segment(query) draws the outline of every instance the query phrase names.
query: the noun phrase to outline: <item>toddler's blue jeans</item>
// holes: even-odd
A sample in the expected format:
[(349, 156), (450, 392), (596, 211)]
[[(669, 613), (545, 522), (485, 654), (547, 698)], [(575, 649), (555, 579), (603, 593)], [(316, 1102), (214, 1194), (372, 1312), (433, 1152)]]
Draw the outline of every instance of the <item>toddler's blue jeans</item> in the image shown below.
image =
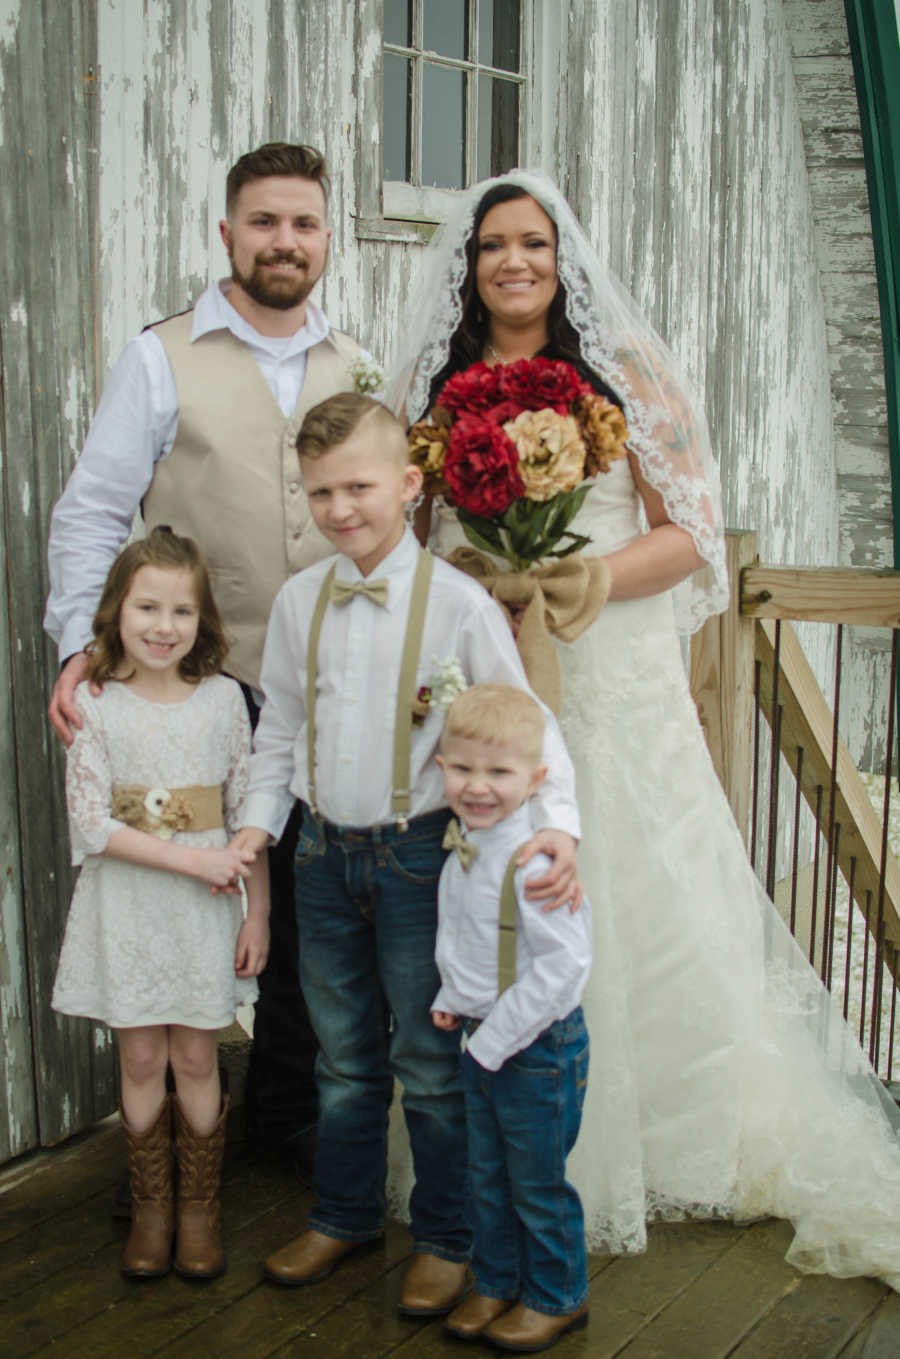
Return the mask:
[(583, 1214), (578, 1192), (565, 1180), (565, 1163), (578, 1134), (586, 1085), (589, 1053), (588, 1036), (580, 1006), (547, 1028), (528, 1047), (509, 1058), (497, 1072), (484, 1069), (465, 1051), (461, 1065), (466, 1104), (474, 1234), (473, 1268), (478, 1292), (490, 1297), (518, 1300), (544, 1314), (563, 1315), (575, 1311), (587, 1298), (587, 1269)]
[(404, 833), (392, 825), (361, 829), (337, 826), (316, 818), (305, 808), (294, 864), (301, 984), (320, 1048), (316, 1066), (319, 1108), (315, 1179), (317, 1202), (308, 1222), (311, 1227), (342, 1240), (363, 1241), (379, 1235), (384, 1226), (388, 1115), (396, 1075), (403, 1085), (403, 1106), (412, 1152), (415, 1183), (410, 1200), (411, 1229), (416, 1249), (454, 1261), (468, 1259), (472, 1243), (467, 1211), (465, 1110), (459, 1071), (459, 1033), (444, 1033), (433, 1026), (429, 1010), (440, 986), (434, 956), (437, 915), (437, 884), (445, 856), (441, 843), (450, 813), (444, 810), (412, 819)]

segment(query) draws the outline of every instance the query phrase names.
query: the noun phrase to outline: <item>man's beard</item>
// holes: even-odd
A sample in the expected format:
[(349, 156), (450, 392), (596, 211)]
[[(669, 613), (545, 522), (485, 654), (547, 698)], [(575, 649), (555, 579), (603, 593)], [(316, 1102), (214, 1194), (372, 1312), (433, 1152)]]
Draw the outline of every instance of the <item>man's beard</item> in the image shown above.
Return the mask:
[(296, 270), (296, 277), (285, 276), (277, 278), (266, 276), (259, 259), (255, 260), (252, 271), (248, 274), (242, 274), (232, 258), (232, 278), (258, 305), (279, 310), (291, 310), (306, 300), (318, 279), (311, 279), (306, 265)]

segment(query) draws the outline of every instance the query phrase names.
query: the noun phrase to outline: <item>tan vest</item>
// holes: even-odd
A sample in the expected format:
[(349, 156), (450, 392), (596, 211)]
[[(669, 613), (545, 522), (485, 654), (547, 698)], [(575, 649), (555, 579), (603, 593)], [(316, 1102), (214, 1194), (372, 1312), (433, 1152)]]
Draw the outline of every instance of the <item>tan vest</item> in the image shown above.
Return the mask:
[(335, 392), (353, 388), (350, 369), (360, 350), (352, 339), (335, 330), (308, 352), (306, 374), (297, 408), (287, 422), (249, 349), (228, 330), (210, 332), (191, 343), (193, 312), (172, 317), (153, 327), (165, 348), (175, 378), (179, 407), (176, 439), (169, 455), (159, 462), (141, 509), (148, 529), (162, 523), (198, 542), (210, 567), (214, 593), (230, 642), (226, 670), (240, 680), (257, 687), (268, 614), (276, 593), (290, 575), (335, 550), (314, 526), (300, 479), (295, 439), (306, 410)]

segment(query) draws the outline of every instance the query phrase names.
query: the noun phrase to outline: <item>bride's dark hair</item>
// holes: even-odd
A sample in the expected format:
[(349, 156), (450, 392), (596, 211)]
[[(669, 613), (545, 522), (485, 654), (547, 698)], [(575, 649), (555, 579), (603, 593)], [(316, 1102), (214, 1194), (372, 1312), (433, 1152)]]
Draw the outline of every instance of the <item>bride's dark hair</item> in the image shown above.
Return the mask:
[[(450, 340), (448, 360), (432, 381), (429, 396), (429, 407), (433, 406), (442, 387), (452, 375), (481, 360), (489, 334), (489, 317), (477, 291), (476, 266), (478, 255), (478, 235), (482, 222), (489, 211), (499, 204), (530, 197), (525, 189), (513, 183), (505, 183), (488, 190), (481, 198), (476, 209), (471, 233), (466, 243), (467, 272), (459, 291), (463, 309), (460, 323)], [(566, 315), (566, 289), (561, 279), (547, 313), (548, 343), (540, 352), (540, 356), (563, 360), (571, 365), (597, 392), (624, 409), (621, 399), (585, 361), (581, 353), (578, 334)], [(553, 222), (554, 243), (557, 239), (556, 226)]]

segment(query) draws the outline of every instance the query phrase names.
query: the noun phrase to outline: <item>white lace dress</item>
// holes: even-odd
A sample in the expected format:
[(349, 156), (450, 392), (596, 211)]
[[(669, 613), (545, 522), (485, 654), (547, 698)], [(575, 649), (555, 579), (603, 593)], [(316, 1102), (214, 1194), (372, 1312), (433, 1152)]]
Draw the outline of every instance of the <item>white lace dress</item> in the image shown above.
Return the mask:
[(64, 1013), (91, 1017), (116, 1028), (175, 1023), (210, 1030), (232, 1022), (237, 1005), (256, 998), (256, 980), (235, 978), (234, 948), (242, 917), (239, 895), (212, 896), (207, 884), (169, 871), (134, 865), (100, 854), (112, 833), (123, 825), (110, 817), (111, 789), (119, 784), (169, 788), (196, 785), (222, 785), (225, 828), (175, 834), (176, 841), (203, 847), (224, 845), (237, 827), (247, 787), (249, 728), (243, 696), (235, 681), (216, 675), (200, 682), (187, 700), (171, 704), (154, 704), (120, 683), (106, 683), (99, 697), (91, 697), (86, 683), (78, 687), (77, 701), (85, 722), (68, 754), (66, 786), (73, 863), (82, 865), (71, 904), (52, 999), (53, 1007)]
[[(607, 605), (594, 625), (574, 644), (558, 644), (565, 690), (561, 724), (576, 766), (583, 831), (579, 868), (594, 911), (594, 965), (584, 1001), (591, 1042), (591, 1066), (581, 1134), (568, 1168), (584, 1200), (589, 1243), (614, 1252), (640, 1251), (645, 1245), (645, 1219), (654, 1217), (774, 1215), (792, 1220), (797, 1234), (787, 1257), (800, 1268), (838, 1275), (877, 1274), (900, 1289), (900, 1150), (894, 1108), (872, 1076), (851, 1035), (756, 880), (710, 760), (688, 687), (668, 594)], [(573, 527), (591, 536), (596, 551), (608, 553), (642, 532), (639, 500), (627, 462), (621, 462), (592, 489)], [(465, 539), (451, 510), (438, 507), (433, 544), (444, 556)]]

